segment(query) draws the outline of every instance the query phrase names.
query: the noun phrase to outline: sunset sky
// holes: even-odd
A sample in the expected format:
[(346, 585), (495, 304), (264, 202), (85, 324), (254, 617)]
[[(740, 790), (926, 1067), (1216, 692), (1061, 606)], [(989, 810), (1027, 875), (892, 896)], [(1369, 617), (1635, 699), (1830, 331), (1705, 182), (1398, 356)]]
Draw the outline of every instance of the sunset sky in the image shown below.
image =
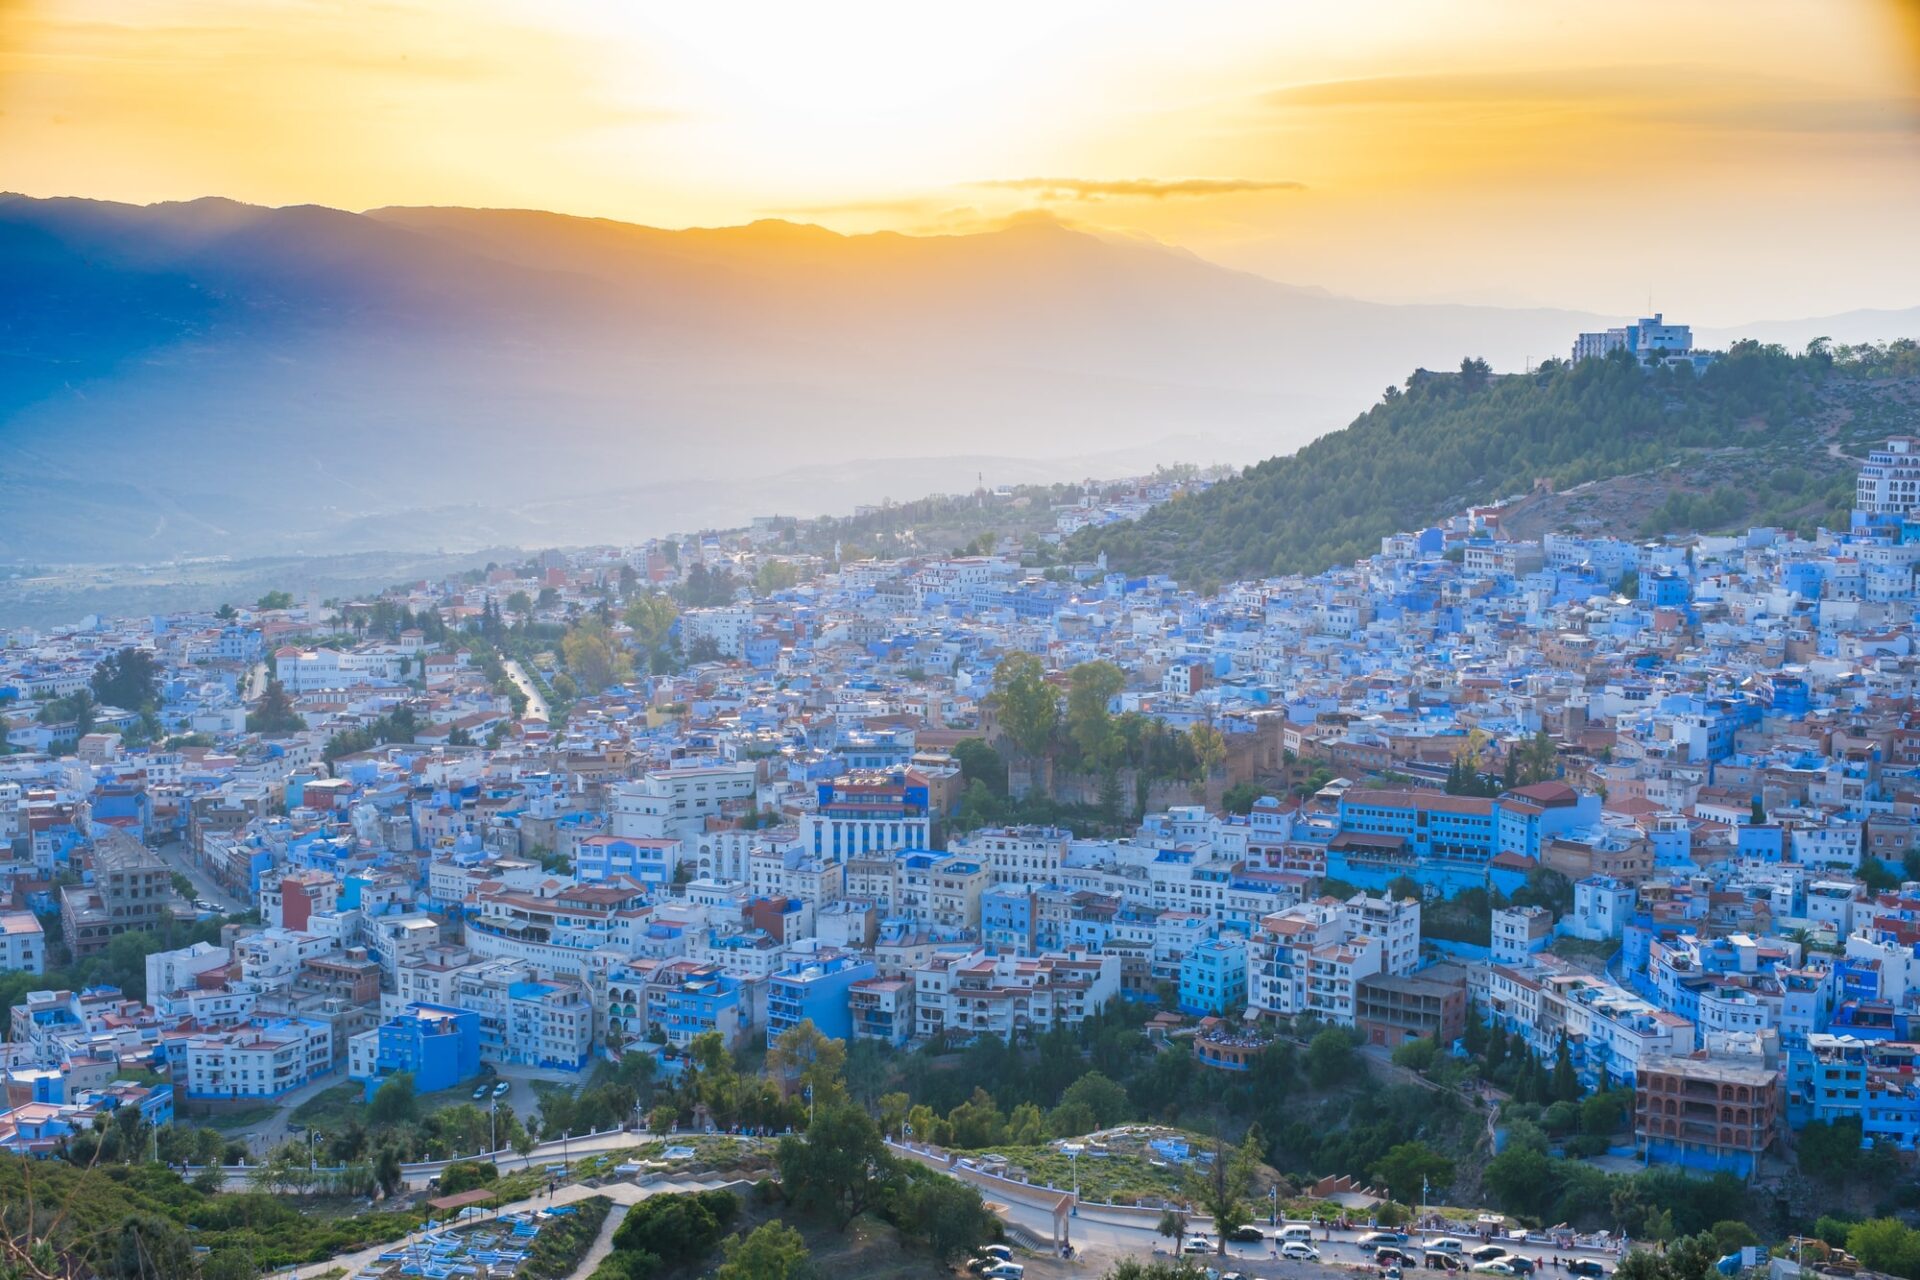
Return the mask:
[(785, 217), (847, 230), (968, 231), (1035, 216), (1159, 240), (1278, 279), (1376, 299), (1538, 302), (1622, 314), (1652, 304), (1703, 324), (1920, 303), (1920, 27), (1911, 4), (1818, 0), (1575, 4), (1544, 0), (1143, 4), (1065, 0), (848, 4), (649, 3), (636, 0), (0, 0), (0, 188), (146, 202), (218, 194), (269, 204), (458, 204), (536, 207), (675, 227)]

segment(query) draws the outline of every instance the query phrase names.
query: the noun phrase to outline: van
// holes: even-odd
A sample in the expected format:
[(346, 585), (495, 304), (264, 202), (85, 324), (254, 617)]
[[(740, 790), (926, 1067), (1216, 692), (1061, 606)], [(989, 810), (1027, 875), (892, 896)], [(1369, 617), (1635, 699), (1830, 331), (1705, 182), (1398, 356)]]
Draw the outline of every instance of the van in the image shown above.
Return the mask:
[(1280, 1242), (1297, 1241), (1309, 1242), (1313, 1240), (1313, 1228), (1308, 1224), (1293, 1223), (1281, 1227), (1275, 1236)]
[(1430, 1251), (1434, 1251), (1457, 1255), (1463, 1253), (1465, 1246), (1460, 1239), (1453, 1237), (1440, 1237), (1426, 1243), (1424, 1247)]

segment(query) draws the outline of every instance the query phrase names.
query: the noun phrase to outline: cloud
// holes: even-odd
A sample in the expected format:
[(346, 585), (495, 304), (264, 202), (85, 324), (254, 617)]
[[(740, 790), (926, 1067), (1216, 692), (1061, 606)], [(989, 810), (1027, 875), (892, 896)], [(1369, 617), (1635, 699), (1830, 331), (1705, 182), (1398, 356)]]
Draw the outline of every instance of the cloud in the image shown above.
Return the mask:
[(1016, 179), (985, 180), (971, 185), (987, 188), (1037, 192), (1045, 198), (1095, 201), (1108, 198), (1135, 198), (1162, 199), (1178, 197), (1205, 197), (1258, 192), (1305, 190), (1305, 184), (1294, 181), (1235, 178), (1147, 179), (1119, 179), (1113, 180), (1054, 177), (1032, 177)]
[(1583, 66), (1544, 71), (1480, 71), (1382, 76), (1304, 83), (1277, 88), (1261, 95), (1260, 102), (1270, 108), (1584, 108), (1613, 118), (1735, 132), (1804, 133), (1896, 133), (1913, 131), (1920, 122), (1920, 99), (1908, 94), (1821, 95), (1804, 82), (1718, 67), (1672, 63), (1634, 66)]

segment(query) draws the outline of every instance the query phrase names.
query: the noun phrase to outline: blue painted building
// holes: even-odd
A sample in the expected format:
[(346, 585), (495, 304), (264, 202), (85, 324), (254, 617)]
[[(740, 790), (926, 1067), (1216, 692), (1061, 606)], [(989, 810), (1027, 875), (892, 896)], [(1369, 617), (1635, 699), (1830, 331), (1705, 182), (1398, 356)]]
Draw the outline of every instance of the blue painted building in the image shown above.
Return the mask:
[(1203, 941), (1191, 948), (1180, 963), (1179, 1006), (1182, 1013), (1197, 1016), (1213, 1015), (1226, 1016), (1242, 1013), (1247, 1003), (1247, 964), (1245, 942), (1235, 935)]
[(479, 1017), (473, 1010), (416, 1002), (375, 1029), (373, 1061), (356, 1063), (370, 1100), (384, 1078), (404, 1071), (413, 1074), (416, 1091), (426, 1093), (454, 1088), (478, 1074), (480, 1068)]
[(770, 977), (767, 995), (766, 1033), (769, 1044), (791, 1026), (810, 1020), (821, 1033), (834, 1038), (847, 1039), (853, 1032), (848, 993), (853, 983), (877, 975), (875, 963), (852, 955), (841, 955), (795, 963)]

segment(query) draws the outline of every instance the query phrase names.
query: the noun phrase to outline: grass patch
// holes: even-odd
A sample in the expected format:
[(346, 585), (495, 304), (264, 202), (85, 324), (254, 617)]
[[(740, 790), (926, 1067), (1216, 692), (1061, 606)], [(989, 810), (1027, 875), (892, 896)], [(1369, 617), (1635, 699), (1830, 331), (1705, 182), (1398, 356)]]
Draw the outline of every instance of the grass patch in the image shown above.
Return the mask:
[(571, 1274), (597, 1238), (613, 1203), (607, 1196), (595, 1196), (572, 1204), (570, 1213), (549, 1217), (541, 1223), (528, 1257), (518, 1273), (524, 1280), (558, 1280)]
[(1140, 1156), (1116, 1153), (1103, 1156), (1082, 1155), (1075, 1161), (1051, 1146), (1018, 1147), (1002, 1146), (967, 1154), (974, 1158), (990, 1154), (1003, 1156), (1010, 1163), (1004, 1174), (1036, 1185), (1068, 1190), (1075, 1186), (1076, 1167), (1081, 1197), (1085, 1200), (1129, 1204), (1145, 1199), (1187, 1201), (1185, 1167), (1171, 1165), (1159, 1166)]
[[(362, 1082), (348, 1081), (330, 1087), (308, 1099), (293, 1110), (289, 1118), (291, 1124), (302, 1129), (317, 1129), (328, 1134), (340, 1133), (352, 1122), (366, 1123), (367, 1103)], [(472, 1089), (480, 1077), (450, 1089), (417, 1095), (416, 1105), (419, 1115), (425, 1115), (465, 1101), (482, 1106), (471, 1097)]]

